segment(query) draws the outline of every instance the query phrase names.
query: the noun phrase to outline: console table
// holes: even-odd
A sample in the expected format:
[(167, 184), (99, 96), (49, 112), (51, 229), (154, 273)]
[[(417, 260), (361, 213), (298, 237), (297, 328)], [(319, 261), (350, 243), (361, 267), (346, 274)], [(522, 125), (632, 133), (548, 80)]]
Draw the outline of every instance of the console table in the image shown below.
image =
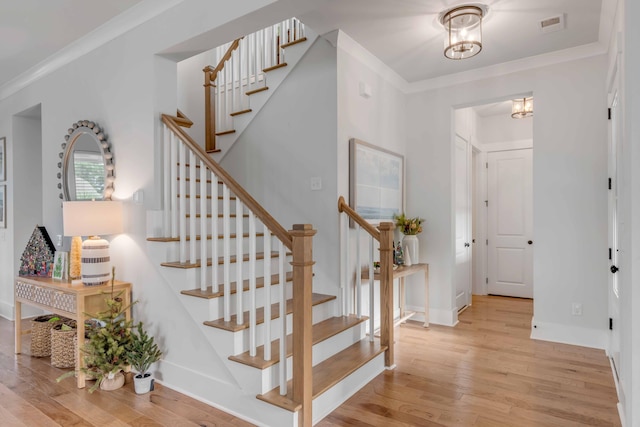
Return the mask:
[[(410, 266), (400, 266), (393, 270), (393, 279), (399, 279), (400, 291), (400, 318), (402, 322), (416, 313), (406, 313), (405, 308), (405, 285), (404, 278), (407, 276), (422, 272), (424, 273), (425, 302), (424, 321), (424, 327), (429, 327), (429, 283), (428, 279), (429, 265), (425, 263), (417, 263)], [(362, 271), (362, 279), (369, 280), (369, 272), (367, 268)], [(374, 273), (374, 280), (380, 280), (380, 273)]]
[[(87, 317), (85, 313), (96, 314), (106, 310), (105, 293), (111, 293), (111, 284), (91, 286), (86, 286), (79, 282), (72, 282), (43, 277), (16, 277), (14, 284), (15, 323), (15, 354), (21, 353), (22, 341), (22, 335), (31, 331), (22, 331), (21, 322), (22, 304), (38, 307), (49, 312), (75, 320), (77, 325), (77, 337), (85, 337), (85, 326), (84, 321)], [(131, 318), (131, 283), (115, 281), (113, 290), (116, 295), (122, 291), (123, 307), (129, 307), (125, 313), (127, 320)], [(77, 339), (76, 355), (77, 386), (82, 389), (85, 385), (85, 374), (79, 369), (85, 364), (81, 349), (84, 344), (84, 339)]]

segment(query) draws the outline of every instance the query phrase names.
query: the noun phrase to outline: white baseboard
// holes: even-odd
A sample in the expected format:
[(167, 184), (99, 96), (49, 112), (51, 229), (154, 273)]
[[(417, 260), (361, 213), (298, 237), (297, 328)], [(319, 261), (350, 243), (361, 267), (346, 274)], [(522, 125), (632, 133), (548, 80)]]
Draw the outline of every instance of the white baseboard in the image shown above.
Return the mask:
[[(429, 309), (429, 323), (453, 327), (458, 323), (457, 310), (455, 309), (450, 310), (436, 309)], [(424, 322), (424, 307), (412, 306), (408, 305), (405, 307), (407, 311), (414, 311), (417, 313), (410, 319), (413, 320)]]
[(532, 318), (531, 337), (533, 339), (555, 342), (600, 349), (606, 349), (607, 345), (607, 336), (606, 331), (590, 328), (585, 328), (554, 323), (539, 322)]
[(619, 402), (617, 404), (618, 413), (620, 418), (621, 425), (622, 427), (626, 427), (627, 426), (626, 422), (624, 409), (623, 405)]
[(13, 321), (14, 319), (14, 305), (4, 301), (0, 301), (0, 316), (8, 320)]
[(178, 365), (168, 361), (162, 360), (159, 367), (159, 371), (156, 375), (158, 382), (176, 391), (258, 426), (294, 426), (294, 414), (290, 412), (261, 401), (257, 399), (255, 394), (244, 394), (242, 389), (237, 386), (183, 366)]

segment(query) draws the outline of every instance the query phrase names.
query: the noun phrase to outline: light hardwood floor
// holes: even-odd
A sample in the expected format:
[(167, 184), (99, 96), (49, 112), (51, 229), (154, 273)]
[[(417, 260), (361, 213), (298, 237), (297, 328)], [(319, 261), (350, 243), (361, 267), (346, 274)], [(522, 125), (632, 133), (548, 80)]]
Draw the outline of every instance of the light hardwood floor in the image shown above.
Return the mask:
[[(616, 406), (617, 399), (609, 364), (603, 351), (529, 339), (532, 304), (530, 300), (495, 297), (474, 297), (473, 305), (460, 315), (460, 324), (454, 328), (433, 325), (428, 329), (409, 323), (396, 329), (396, 369), (382, 374), (318, 424), (323, 427), (336, 426), (576, 426), (620, 426)], [(76, 388), (73, 380), (54, 382), (62, 371), (50, 366), (48, 359), (31, 358), (28, 354), (28, 338), (24, 344), (25, 355), (13, 355), (13, 323), (0, 318), (0, 425), (5, 426), (246, 426), (250, 424), (159, 385), (151, 394), (136, 396), (130, 384), (117, 391), (90, 393)]]

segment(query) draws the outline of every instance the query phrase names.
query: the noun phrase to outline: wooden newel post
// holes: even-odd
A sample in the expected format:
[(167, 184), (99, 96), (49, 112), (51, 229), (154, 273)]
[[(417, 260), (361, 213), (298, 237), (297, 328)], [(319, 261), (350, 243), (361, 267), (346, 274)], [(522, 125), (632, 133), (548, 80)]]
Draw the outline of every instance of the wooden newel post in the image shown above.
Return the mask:
[(204, 74), (205, 105), (205, 149), (208, 153), (216, 150), (215, 109), (215, 86), (212, 82), (215, 80), (214, 67), (208, 66), (203, 69)]
[(385, 355), (385, 367), (390, 368), (394, 368), (394, 330), (393, 307), (393, 231), (395, 227), (393, 223), (384, 222), (379, 225), (380, 237), (380, 264), (381, 268), (380, 277), (380, 305), (381, 321), (380, 338), (382, 346), (388, 346)]
[(312, 290), (313, 268), (314, 263), (312, 255), (313, 236), (317, 233), (310, 224), (296, 224), (289, 232), (292, 238), (293, 272), (293, 366), (292, 392), (294, 401), (301, 403), (302, 408), (299, 412), (299, 425), (306, 427), (312, 425)]

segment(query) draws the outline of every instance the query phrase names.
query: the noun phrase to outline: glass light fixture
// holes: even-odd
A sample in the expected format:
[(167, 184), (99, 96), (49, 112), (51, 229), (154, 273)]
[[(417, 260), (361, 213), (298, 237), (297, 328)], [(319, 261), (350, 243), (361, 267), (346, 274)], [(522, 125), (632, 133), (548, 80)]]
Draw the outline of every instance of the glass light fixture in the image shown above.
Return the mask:
[(482, 20), (487, 11), (486, 7), (478, 5), (463, 5), (443, 12), (440, 17), (440, 22), (444, 26), (447, 33), (444, 44), (444, 56), (450, 59), (464, 59), (472, 57), (478, 54), (482, 49)]
[(533, 116), (533, 97), (527, 97), (523, 98), (512, 100), (512, 111), (511, 118), (525, 118)]

